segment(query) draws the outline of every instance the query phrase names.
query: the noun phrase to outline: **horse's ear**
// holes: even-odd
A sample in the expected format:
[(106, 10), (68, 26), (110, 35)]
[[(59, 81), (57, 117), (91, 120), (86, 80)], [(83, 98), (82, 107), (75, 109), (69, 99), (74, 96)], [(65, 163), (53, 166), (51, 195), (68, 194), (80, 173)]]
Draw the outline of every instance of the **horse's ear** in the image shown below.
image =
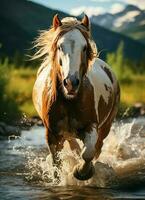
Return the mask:
[(61, 27), (62, 23), (59, 18), (57, 13), (53, 18), (53, 25), (54, 29), (57, 29), (60, 25)]
[(83, 24), (88, 30), (90, 26), (90, 24), (89, 19), (87, 15), (85, 14), (81, 22), (82, 26)]

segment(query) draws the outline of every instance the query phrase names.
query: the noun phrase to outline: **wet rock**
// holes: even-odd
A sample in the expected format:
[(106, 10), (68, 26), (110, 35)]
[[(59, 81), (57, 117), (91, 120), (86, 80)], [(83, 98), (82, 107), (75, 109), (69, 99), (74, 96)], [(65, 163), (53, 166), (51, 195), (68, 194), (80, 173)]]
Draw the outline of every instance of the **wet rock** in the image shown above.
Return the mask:
[(19, 136), (21, 132), (19, 127), (15, 126), (12, 126), (7, 124), (3, 122), (0, 122), (0, 139), (4, 139), (9, 136), (12, 135), (14, 135)]
[(43, 122), (42, 121), (38, 116), (35, 116), (30, 119), (32, 125), (43, 126)]
[(38, 116), (34, 116), (30, 118), (29, 118), (25, 116), (20, 120), (21, 121), (17, 124), (20, 124), (18, 125), (22, 127), (20, 128), (24, 130), (28, 130), (33, 126), (43, 126), (43, 122), (42, 121)]
[(38, 116), (34, 116), (30, 118), (25, 115), (23, 115), (21, 119), (15, 123), (22, 129), (20, 130), (28, 130), (34, 126), (43, 126), (43, 122), (42, 121)]
[(133, 117), (144, 116), (145, 116), (145, 104), (140, 102), (137, 102), (137, 104), (136, 102), (132, 108), (132, 113)]

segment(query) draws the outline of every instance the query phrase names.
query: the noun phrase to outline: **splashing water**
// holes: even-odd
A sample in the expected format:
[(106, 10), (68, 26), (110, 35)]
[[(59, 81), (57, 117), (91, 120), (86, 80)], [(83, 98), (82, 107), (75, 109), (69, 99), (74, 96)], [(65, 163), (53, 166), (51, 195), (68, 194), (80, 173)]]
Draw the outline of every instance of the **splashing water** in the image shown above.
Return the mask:
[[(81, 162), (81, 158), (74, 152), (70, 151), (69, 145), (66, 140), (63, 150), (59, 154), (59, 158), (62, 164), (61, 170), (52, 165), (52, 159), (45, 145), (44, 134), (44, 128), (34, 128), (30, 131), (24, 131), (21, 138), (18, 143), (14, 143), (15, 148), (13, 149), (22, 153), (26, 157), (25, 172), (25, 178), (29, 181), (34, 181), (40, 184), (48, 186), (56, 185), (60, 186), (75, 185), (84, 186), (109, 187), (113, 187), (120, 186), (128, 184), (133, 184), (137, 183), (141, 181), (145, 181), (145, 118), (139, 118), (134, 120), (128, 120), (128, 122), (115, 122), (113, 125), (109, 135), (104, 141), (102, 152), (98, 160), (94, 160), (95, 172), (94, 176), (90, 180), (86, 181), (79, 181), (73, 177), (73, 169), (75, 165)], [(81, 149), (83, 145), (82, 142), (78, 140)]]

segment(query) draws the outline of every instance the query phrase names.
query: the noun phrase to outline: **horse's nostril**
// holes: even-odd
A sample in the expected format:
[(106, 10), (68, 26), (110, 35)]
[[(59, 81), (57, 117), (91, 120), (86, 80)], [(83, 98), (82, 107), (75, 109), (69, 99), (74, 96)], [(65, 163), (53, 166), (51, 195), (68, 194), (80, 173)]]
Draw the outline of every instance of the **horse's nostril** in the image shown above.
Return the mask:
[(79, 79), (76, 79), (76, 81), (75, 85), (78, 86), (79, 84)]
[(73, 87), (76, 88), (79, 86), (79, 79), (74, 79), (72, 82)]
[(70, 78), (67, 78), (63, 80), (63, 83), (64, 87), (68, 87), (66, 86), (70, 85), (74, 88), (72, 89), (76, 89), (79, 85), (79, 79), (75, 78), (76, 79), (72, 78), (74, 79)]

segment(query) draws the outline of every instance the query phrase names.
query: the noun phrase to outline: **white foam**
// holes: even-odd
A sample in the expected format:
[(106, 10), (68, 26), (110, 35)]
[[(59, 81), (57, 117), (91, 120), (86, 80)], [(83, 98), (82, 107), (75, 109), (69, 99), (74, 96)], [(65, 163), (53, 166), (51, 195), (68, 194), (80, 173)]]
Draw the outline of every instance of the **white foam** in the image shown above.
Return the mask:
[[(135, 120), (131, 120), (126, 123), (122, 122), (118, 122), (114, 123), (110, 132), (109, 136), (105, 139), (104, 144), (101, 155), (97, 161), (94, 161), (95, 169), (95, 175), (90, 180), (86, 181), (79, 181), (73, 177), (73, 169), (75, 165), (81, 162), (81, 158), (74, 152), (71, 151), (67, 142), (66, 141), (64, 147), (59, 156), (59, 158), (62, 162), (62, 167), (60, 170), (52, 165), (52, 159), (50, 155), (48, 155), (47, 151), (43, 151), (42, 149), (35, 151), (29, 148), (25, 150), (25, 154), (27, 158), (26, 166), (27, 172), (26, 178), (30, 181), (37, 181), (42, 184), (47, 185), (57, 185), (61, 186), (74, 185), (82, 185), (102, 187), (111, 187), (118, 184), (121, 178), (127, 177), (128, 182), (130, 178), (133, 181), (133, 173), (139, 173), (137, 174), (143, 173), (143, 177), (145, 177), (145, 118), (140, 118)], [(78, 141), (80, 146), (82, 147), (82, 142)], [(56, 173), (59, 180), (56, 177)], [(37, 135), (34, 136), (37, 137)]]

